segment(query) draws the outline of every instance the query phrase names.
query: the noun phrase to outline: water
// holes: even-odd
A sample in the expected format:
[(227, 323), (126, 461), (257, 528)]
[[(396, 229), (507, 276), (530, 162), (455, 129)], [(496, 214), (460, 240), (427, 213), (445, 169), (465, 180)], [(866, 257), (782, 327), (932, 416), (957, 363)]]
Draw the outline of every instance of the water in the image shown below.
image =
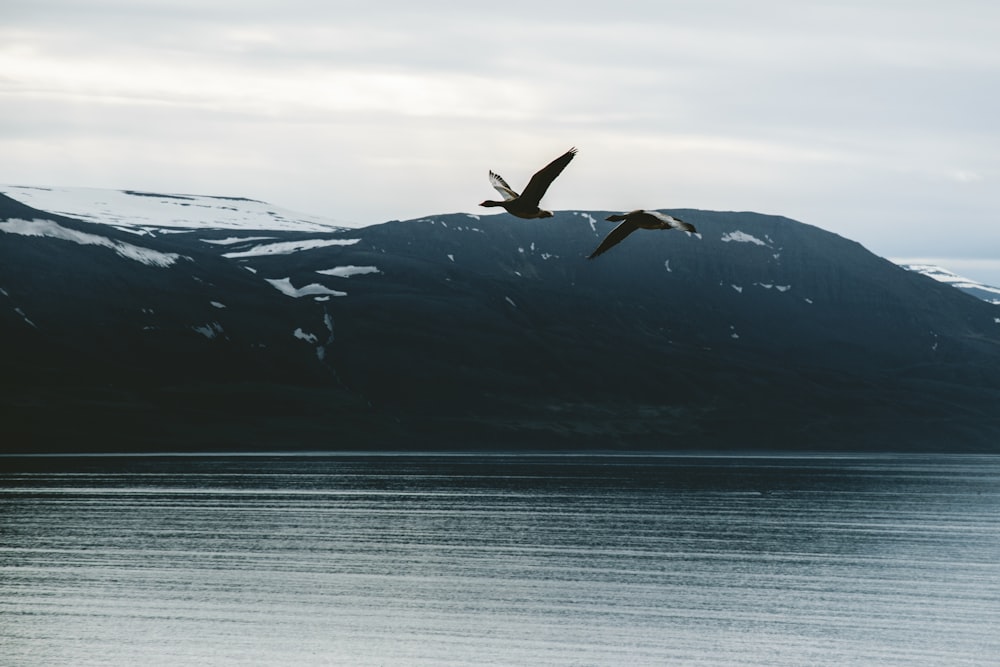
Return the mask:
[(0, 458), (0, 665), (1000, 665), (1000, 457), (871, 457), (386, 456)]

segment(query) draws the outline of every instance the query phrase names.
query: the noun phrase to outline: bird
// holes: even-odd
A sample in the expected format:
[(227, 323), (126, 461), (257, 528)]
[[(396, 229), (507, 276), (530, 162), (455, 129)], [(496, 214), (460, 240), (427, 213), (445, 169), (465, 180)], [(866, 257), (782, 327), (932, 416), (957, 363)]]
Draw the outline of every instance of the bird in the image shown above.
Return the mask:
[(517, 217), (528, 219), (548, 218), (553, 216), (552, 211), (541, 209), (539, 205), (541, 199), (550, 185), (576, 155), (577, 149), (573, 147), (534, 174), (521, 194), (513, 190), (501, 176), (493, 171), (489, 171), (489, 178), (492, 185), (503, 197), (503, 201), (485, 200), (479, 205), (485, 207), (502, 207), (509, 213)]
[(669, 215), (654, 211), (640, 209), (622, 214), (614, 214), (607, 217), (606, 221), (621, 222), (603, 240), (600, 244), (588, 258), (592, 260), (620, 242), (634, 231), (640, 228), (645, 229), (680, 229), (686, 232), (698, 233), (695, 227), (691, 224)]

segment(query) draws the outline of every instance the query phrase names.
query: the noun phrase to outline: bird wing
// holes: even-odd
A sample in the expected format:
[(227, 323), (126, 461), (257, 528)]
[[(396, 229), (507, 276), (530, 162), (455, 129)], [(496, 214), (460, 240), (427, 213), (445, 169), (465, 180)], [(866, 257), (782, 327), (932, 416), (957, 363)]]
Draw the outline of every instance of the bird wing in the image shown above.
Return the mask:
[(645, 211), (644, 214), (651, 216), (666, 223), (671, 229), (677, 229), (689, 232), (694, 232), (695, 230), (694, 226), (678, 218), (655, 211)]
[(620, 242), (639, 227), (632, 220), (626, 219), (612, 230), (588, 258), (592, 259), (603, 253)]
[(503, 197), (505, 201), (507, 201), (518, 198), (519, 196), (504, 180), (501, 176), (490, 170), (489, 175), (490, 181), (493, 186)]
[(552, 182), (565, 168), (577, 153), (577, 148), (572, 148), (534, 174), (525, 188), (521, 196), (525, 202), (537, 206)]

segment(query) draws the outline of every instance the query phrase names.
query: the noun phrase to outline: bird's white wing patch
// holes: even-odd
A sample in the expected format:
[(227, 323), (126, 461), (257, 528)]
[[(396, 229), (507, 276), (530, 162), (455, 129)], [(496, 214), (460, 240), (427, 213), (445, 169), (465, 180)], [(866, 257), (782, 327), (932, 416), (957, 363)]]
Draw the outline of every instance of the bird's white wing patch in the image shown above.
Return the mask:
[(667, 224), (672, 228), (677, 229), (682, 229), (683, 227), (682, 222), (669, 215), (656, 211), (647, 211), (648, 214)]
[(517, 198), (519, 195), (514, 191), (510, 187), (499, 174), (490, 171), (489, 174), (490, 181), (493, 186), (503, 197), (507, 201)]

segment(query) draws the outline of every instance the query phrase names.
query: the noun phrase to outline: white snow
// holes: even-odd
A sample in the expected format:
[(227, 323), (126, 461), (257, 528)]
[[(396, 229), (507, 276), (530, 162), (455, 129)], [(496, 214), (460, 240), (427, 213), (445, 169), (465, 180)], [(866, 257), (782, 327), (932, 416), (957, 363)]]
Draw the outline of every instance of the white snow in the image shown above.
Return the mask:
[(447, 254), (447, 256), (451, 262), (455, 262), (454, 255), (452, 254)]
[(329, 333), (328, 337), (323, 345), (318, 345), (316, 351), (317, 356), (320, 361), (325, 360), (327, 346), (328, 346), (334, 342), (333, 318), (327, 311), (324, 315), (324, 324)]
[(791, 285), (775, 285), (775, 289), (776, 289), (780, 292), (785, 292), (791, 289)]
[(720, 238), (724, 242), (736, 242), (751, 243), (762, 246), (767, 246), (765, 242), (754, 236), (741, 231), (735, 231), (724, 235)]
[(466, 215), (470, 218), (477, 220), (477, 221), (481, 219), (481, 217), (479, 215), (467, 213), (464, 215)]
[(146, 228), (135, 227), (133, 228), (116, 225), (112, 225), (113, 229), (138, 236), (155, 236), (154, 229)]
[(259, 201), (240, 198), (193, 195), (160, 194), (91, 188), (43, 188), (16, 186), (0, 186), (0, 192), (33, 208), (99, 223), (130, 227), (177, 228), (204, 228), (250, 230), (311, 231), (331, 231), (360, 225), (343, 223), (320, 217), (298, 213)]
[(227, 258), (241, 258), (262, 256), (291, 254), (300, 251), (331, 246), (346, 246), (358, 243), (361, 239), (303, 239), (305, 240), (279, 242), (258, 245), (248, 250), (232, 252), (222, 254)]
[(20, 315), (25, 322), (34, 328), (38, 328), (36, 324), (29, 318), (27, 316), (21, 308), (15, 306), (14, 311), (19, 315)]
[(939, 266), (926, 264), (902, 264), (901, 266), (908, 270), (923, 274), (940, 282), (950, 284), (957, 288), (964, 289), (974, 289), (988, 293), (1000, 295), (1000, 288), (993, 287), (977, 281), (963, 277)]
[(505, 300), (513, 307), (517, 307), (515, 302), (508, 296), (505, 296)]
[(317, 273), (333, 276), (347, 278), (353, 275), (359, 275), (375, 273), (381, 273), (377, 267), (373, 266), (363, 266), (347, 265), (325, 270), (318, 270)]
[(219, 302), (215, 301), (210, 301), (210, 304), (214, 307), (219, 309), (223, 309), (227, 307), (223, 304)]
[(588, 221), (592, 229), (595, 233), (597, 230), (597, 220), (591, 215), (587, 213), (581, 212), (576, 212), (575, 214), (584, 218)]
[(925, 275), (941, 282), (951, 283), (973, 282), (958, 275), (939, 266), (926, 264), (905, 264), (901, 267)]
[(314, 334), (304, 332), (302, 328), (296, 328), (293, 334), (296, 338), (303, 340), (310, 343), (314, 344), (318, 343), (318, 337)]
[[(296, 298), (312, 295), (347, 296), (346, 292), (339, 291), (330, 289), (323, 285), (314, 283), (298, 288), (293, 286), (290, 278), (284, 278), (280, 279), (264, 279), (278, 290), (287, 295)], [(316, 300), (326, 300), (319, 296)]]
[(667, 272), (672, 272), (672, 270), (669, 265), (669, 260), (665, 260), (664, 263), (665, 268)]
[(85, 245), (94, 245), (111, 249), (120, 256), (146, 265), (160, 267), (170, 267), (180, 258), (191, 259), (175, 253), (165, 253), (96, 235), (64, 227), (53, 221), (37, 219), (31, 221), (16, 219), (0, 222), (0, 231), (27, 236), (49, 237)]
[(734, 284), (730, 286), (739, 293), (742, 293), (743, 289), (743, 287)]
[(214, 322), (198, 327), (193, 327), (194, 330), (209, 339), (213, 339), (222, 334), (223, 330), (221, 326), (218, 322)]
[(247, 242), (269, 240), (273, 238), (269, 236), (251, 236), (247, 237), (229, 237), (222, 239), (200, 239), (202, 242), (217, 245), (231, 245), (242, 242)]

